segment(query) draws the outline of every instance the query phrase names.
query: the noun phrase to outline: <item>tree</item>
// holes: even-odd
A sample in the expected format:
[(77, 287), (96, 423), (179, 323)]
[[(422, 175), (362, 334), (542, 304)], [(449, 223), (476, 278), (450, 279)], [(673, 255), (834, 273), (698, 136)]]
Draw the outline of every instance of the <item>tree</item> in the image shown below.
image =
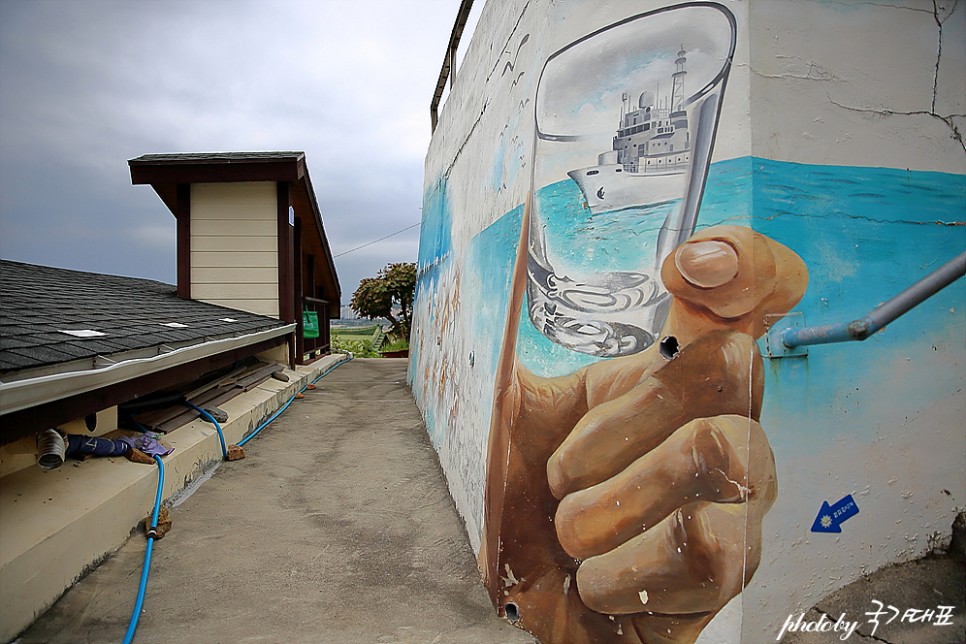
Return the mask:
[(389, 333), (401, 338), (408, 339), (411, 326), (412, 311), (416, 280), (416, 265), (412, 263), (391, 263), (379, 271), (376, 277), (366, 278), (361, 281), (350, 302), (350, 307), (361, 316), (370, 318), (383, 317), (393, 323)]

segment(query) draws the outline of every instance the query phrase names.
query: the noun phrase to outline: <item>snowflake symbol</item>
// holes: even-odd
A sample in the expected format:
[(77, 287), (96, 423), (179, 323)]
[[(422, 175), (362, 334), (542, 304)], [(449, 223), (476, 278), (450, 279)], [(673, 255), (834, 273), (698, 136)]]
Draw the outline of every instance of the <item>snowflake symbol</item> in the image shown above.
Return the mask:
[(822, 527), (826, 528), (830, 527), (832, 523), (832, 518), (828, 515), (823, 515), (820, 520)]

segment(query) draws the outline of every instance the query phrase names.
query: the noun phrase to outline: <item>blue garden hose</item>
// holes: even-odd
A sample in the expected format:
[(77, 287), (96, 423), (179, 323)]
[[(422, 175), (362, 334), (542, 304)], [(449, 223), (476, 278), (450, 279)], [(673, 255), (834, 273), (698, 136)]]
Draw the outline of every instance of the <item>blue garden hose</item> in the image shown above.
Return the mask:
[[(213, 424), (217, 431), (221, 447), (223, 458), (227, 460), (228, 453), (222, 428), (216, 419), (207, 411), (189, 402), (185, 403), (199, 413), (204, 419)], [(282, 406), (263, 422), (250, 434), (237, 443), (239, 447), (243, 446), (288, 408), (296, 398), (297, 394), (295, 394)], [(352, 359), (350, 356), (330, 366), (310, 383), (313, 384), (333, 370)], [(303, 393), (308, 386), (306, 386), (297, 393)]]
[[(243, 446), (249, 441), (266, 426), (277, 418), (296, 398), (297, 394), (291, 397), (286, 403), (261, 424), (250, 434), (241, 440), (238, 444), (239, 447)], [(350, 356), (334, 364), (323, 372), (310, 383), (313, 384), (333, 370), (352, 359)], [(303, 393), (309, 386), (306, 386), (297, 393)]]
[(164, 467), (160, 456), (154, 454), (153, 458), (158, 466), (159, 471), (156, 497), (151, 520), (151, 524), (147, 530), (147, 543), (139, 588), (135, 604), (124, 639), (122, 644), (130, 644), (133, 640), (138, 623), (144, 600), (150, 567), (150, 563), (153, 549), (153, 544), (157, 536), (157, 525), (162, 497), (164, 478)]
[[(157, 537), (157, 525), (162, 497), (164, 478), (164, 465), (159, 455), (152, 456), (159, 467), (159, 476), (156, 497), (151, 520), (151, 525), (147, 531), (147, 542), (140, 583), (135, 604), (124, 639), (122, 644), (130, 644), (134, 638), (143, 604), (147, 584), (154, 541)], [(201, 416), (213, 424), (217, 430), (224, 459), (227, 459), (228, 454), (223, 432), (221, 426), (212, 415), (200, 407), (188, 402), (187, 405), (199, 412)], [(276, 418), (295, 400), (297, 394), (291, 397), (283, 406), (262, 423), (248, 436), (237, 444), (241, 447)], [(352, 359), (351, 355), (331, 366), (312, 381), (312, 385), (333, 370)], [(309, 386), (305, 386), (299, 393), (304, 392)]]
[(186, 401), (186, 405), (198, 412), (204, 419), (213, 424), (216, 429), (219, 438), (223, 459), (228, 460), (228, 452), (222, 428), (216, 419), (207, 411), (191, 403)]

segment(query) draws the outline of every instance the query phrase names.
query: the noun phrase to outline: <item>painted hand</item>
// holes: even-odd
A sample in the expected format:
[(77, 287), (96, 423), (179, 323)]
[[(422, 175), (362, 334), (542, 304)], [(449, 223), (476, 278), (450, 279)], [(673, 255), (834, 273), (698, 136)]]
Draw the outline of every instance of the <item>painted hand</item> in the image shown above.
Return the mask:
[[(544, 642), (692, 642), (718, 611), (747, 584), (760, 562), (761, 522), (777, 495), (774, 459), (759, 420), (763, 388), (761, 361), (754, 339), (763, 332), (765, 315), (787, 312), (801, 298), (807, 279), (804, 263), (788, 249), (746, 228), (723, 226), (702, 231), (677, 248), (665, 262), (661, 276), (674, 299), (660, 343), (632, 357), (603, 361), (562, 378), (538, 378), (517, 363), (508, 339), (499, 371), (489, 448), (486, 520), (480, 558), (492, 599)], [(515, 343), (515, 327), (507, 326)]]

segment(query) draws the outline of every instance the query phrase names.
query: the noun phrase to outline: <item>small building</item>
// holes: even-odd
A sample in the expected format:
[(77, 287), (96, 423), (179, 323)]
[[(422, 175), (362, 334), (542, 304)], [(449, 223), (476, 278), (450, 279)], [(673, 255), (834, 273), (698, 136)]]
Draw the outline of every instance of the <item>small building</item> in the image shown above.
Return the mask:
[[(289, 359), (298, 365), (329, 349), (328, 320), (340, 318), (340, 287), (303, 152), (276, 152), (149, 154), (128, 161), (133, 184), (150, 184), (177, 219), (177, 292), (180, 297), (217, 304), (273, 317), (299, 325)], [(320, 334), (318, 338), (305, 338), (302, 332), (302, 312), (307, 310), (318, 314)]]

